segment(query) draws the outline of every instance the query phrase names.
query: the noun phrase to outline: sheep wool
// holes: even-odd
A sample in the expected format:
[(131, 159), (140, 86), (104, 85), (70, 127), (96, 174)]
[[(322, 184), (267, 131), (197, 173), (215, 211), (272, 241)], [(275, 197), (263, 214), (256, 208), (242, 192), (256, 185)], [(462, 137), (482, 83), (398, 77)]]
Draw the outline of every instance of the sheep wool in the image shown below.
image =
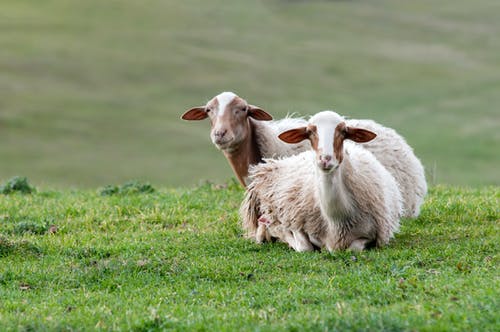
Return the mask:
[(290, 130), (280, 135), (280, 139), (290, 143), (298, 143), (306, 139), (310, 141), (314, 151), (307, 151), (295, 156), (277, 160), (266, 160), (266, 164), (260, 164), (251, 168), (250, 175), (251, 183), (240, 209), (243, 229), (258, 242), (264, 241), (262, 227), (266, 227), (269, 235), (276, 237), (285, 242), (298, 251), (312, 250), (314, 245), (332, 250), (343, 249), (363, 250), (372, 246), (384, 246), (399, 228), (399, 220), (403, 212), (403, 201), (399, 186), (394, 177), (370, 151), (359, 144), (372, 141), (377, 134), (363, 128), (348, 127), (345, 122), (339, 122), (340, 116), (333, 112), (320, 112), (310, 119), (308, 126)]

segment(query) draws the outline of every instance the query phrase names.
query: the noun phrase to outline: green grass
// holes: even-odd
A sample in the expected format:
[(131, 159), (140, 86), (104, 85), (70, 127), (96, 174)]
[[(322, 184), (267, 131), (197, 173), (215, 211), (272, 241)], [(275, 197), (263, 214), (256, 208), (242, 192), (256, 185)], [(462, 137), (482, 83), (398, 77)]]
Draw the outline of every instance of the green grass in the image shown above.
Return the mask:
[(236, 211), (244, 193), (234, 181), (226, 185), (205, 184), (196, 188), (142, 190), (139, 184), (124, 186), (138, 190), (116, 191), (102, 196), (102, 189), (63, 191), (38, 189), (32, 194), (11, 193), (0, 198), (0, 331), (128, 330), (135, 331), (171, 330), (200, 331), (315, 331), (332, 330), (371, 331), (375, 330), (396, 331), (496, 331), (500, 323), (499, 300), (499, 186), (474, 189), (442, 186), (432, 187), (419, 219), (403, 221), (401, 231), (388, 247), (360, 253), (344, 252), (295, 253), (280, 243), (257, 245), (242, 237)]
[(282, 0), (248, 1), (239, 0), (191, 1), (156, 0), (134, 1), (3, 0), (0, 14), (0, 180), (17, 175), (27, 176), (38, 185), (60, 188), (94, 188), (105, 183), (120, 183), (133, 178), (169, 186), (191, 186), (206, 178), (222, 183), (232, 172), (223, 157), (208, 141), (208, 123), (184, 123), (178, 118), (187, 108), (200, 104), (221, 91), (233, 90), (279, 118), (292, 111), (306, 116), (329, 107), (353, 117), (372, 118), (396, 129), (404, 135), (424, 162), (430, 182), (479, 186), (487, 184), (499, 186), (500, 104), (500, 41), (499, 4), (497, 0), (395, 1), (288, 1)]

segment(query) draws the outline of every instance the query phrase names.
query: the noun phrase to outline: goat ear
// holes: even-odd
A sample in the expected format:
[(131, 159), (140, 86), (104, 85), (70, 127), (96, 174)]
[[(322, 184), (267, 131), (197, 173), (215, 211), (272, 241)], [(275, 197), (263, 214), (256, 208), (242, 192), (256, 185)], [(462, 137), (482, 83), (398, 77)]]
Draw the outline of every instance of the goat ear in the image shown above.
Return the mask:
[(374, 133), (368, 130), (360, 128), (346, 127), (345, 130), (345, 138), (353, 141), (359, 143), (363, 143), (368, 142), (374, 139), (377, 135)]
[(184, 120), (202, 120), (208, 117), (208, 115), (205, 109), (205, 107), (196, 107), (187, 111), (183, 114), (181, 118)]
[(272, 120), (273, 119), (271, 115), (260, 108), (256, 106), (252, 105), (248, 105), (248, 115), (253, 118), (257, 120), (266, 121)]
[(292, 129), (284, 132), (279, 135), (278, 138), (287, 143), (293, 144), (301, 142), (306, 139), (309, 139), (310, 133), (307, 129), (307, 127), (302, 127), (300, 128)]

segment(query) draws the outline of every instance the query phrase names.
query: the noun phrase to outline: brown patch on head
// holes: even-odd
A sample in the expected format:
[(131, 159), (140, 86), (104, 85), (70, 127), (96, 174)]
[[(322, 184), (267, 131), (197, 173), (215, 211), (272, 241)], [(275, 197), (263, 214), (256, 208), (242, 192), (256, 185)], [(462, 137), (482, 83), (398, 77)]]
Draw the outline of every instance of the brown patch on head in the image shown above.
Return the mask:
[(309, 134), (309, 139), (312, 147), (315, 152), (318, 153), (318, 148), (319, 138), (317, 132), (317, 126), (315, 125), (310, 124), (307, 126), (307, 130)]
[(231, 130), (235, 129), (238, 125), (242, 125), (241, 121), (245, 120), (246, 125), (246, 111), (248, 105), (245, 100), (237, 96), (235, 96), (226, 106), (224, 110), (220, 110), (222, 113), (222, 115), (218, 117), (217, 121), (221, 121), (224, 125), (223, 127), (227, 130), (231, 131)]
[(236, 95), (226, 107), (227, 110), (238, 109), (243, 110), (241, 111), (246, 111), (248, 105), (246, 101), (240, 97)]
[(334, 137), (334, 150), (335, 156), (339, 164), (342, 162), (343, 158), (343, 143), (346, 137), (347, 131), (345, 122), (340, 122), (337, 126), (335, 130)]
[(258, 120), (264, 121), (268, 121), (273, 119), (271, 115), (263, 110), (259, 107), (252, 105), (248, 104), (245, 100), (238, 96), (235, 96), (233, 100), (227, 105), (224, 111), (226, 113), (236, 110), (243, 112), (248, 116)]
[(344, 122), (340, 122), (337, 126), (335, 130), (334, 139), (334, 152), (337, 159), (340, 164), (343, 159), (343, 143), (345, 139), (349, 139), (355, 142), (359, 143), (363, 143), (368, 142), (374, 139), (378, 135), (368, 130), (360, 128), (348, 127)]

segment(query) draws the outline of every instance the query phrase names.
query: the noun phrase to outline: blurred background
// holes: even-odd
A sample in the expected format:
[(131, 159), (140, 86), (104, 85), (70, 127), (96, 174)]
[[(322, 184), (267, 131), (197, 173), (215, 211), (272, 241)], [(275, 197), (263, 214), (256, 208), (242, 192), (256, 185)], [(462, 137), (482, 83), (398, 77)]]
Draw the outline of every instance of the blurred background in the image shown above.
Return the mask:
[(150, 182), (158, 186), (193, 186), (205, 180), (222, 182), (232, 178), (232, 171), (223, 156), (209, 141), (209, 121), (183, 122), (179, 116), (190, 107), (201, 105), (222, 91), (232, 91), (280, 118), (291, 112), (306, 117), (326, 108), (354, 118), (370, 118), (394, 128), (404, 136), (425, 164), (429, 185), (441, 183), (476, 186), (500, 183), (500, 0), (343, 1), (241, 0), (108, 0), (69, 1), (65, 0), (2, 0), (0, 7), (0, 182), (16, 175), (27, 176), (34, 184), (59, 188), (92, 188), (136, 179)]

